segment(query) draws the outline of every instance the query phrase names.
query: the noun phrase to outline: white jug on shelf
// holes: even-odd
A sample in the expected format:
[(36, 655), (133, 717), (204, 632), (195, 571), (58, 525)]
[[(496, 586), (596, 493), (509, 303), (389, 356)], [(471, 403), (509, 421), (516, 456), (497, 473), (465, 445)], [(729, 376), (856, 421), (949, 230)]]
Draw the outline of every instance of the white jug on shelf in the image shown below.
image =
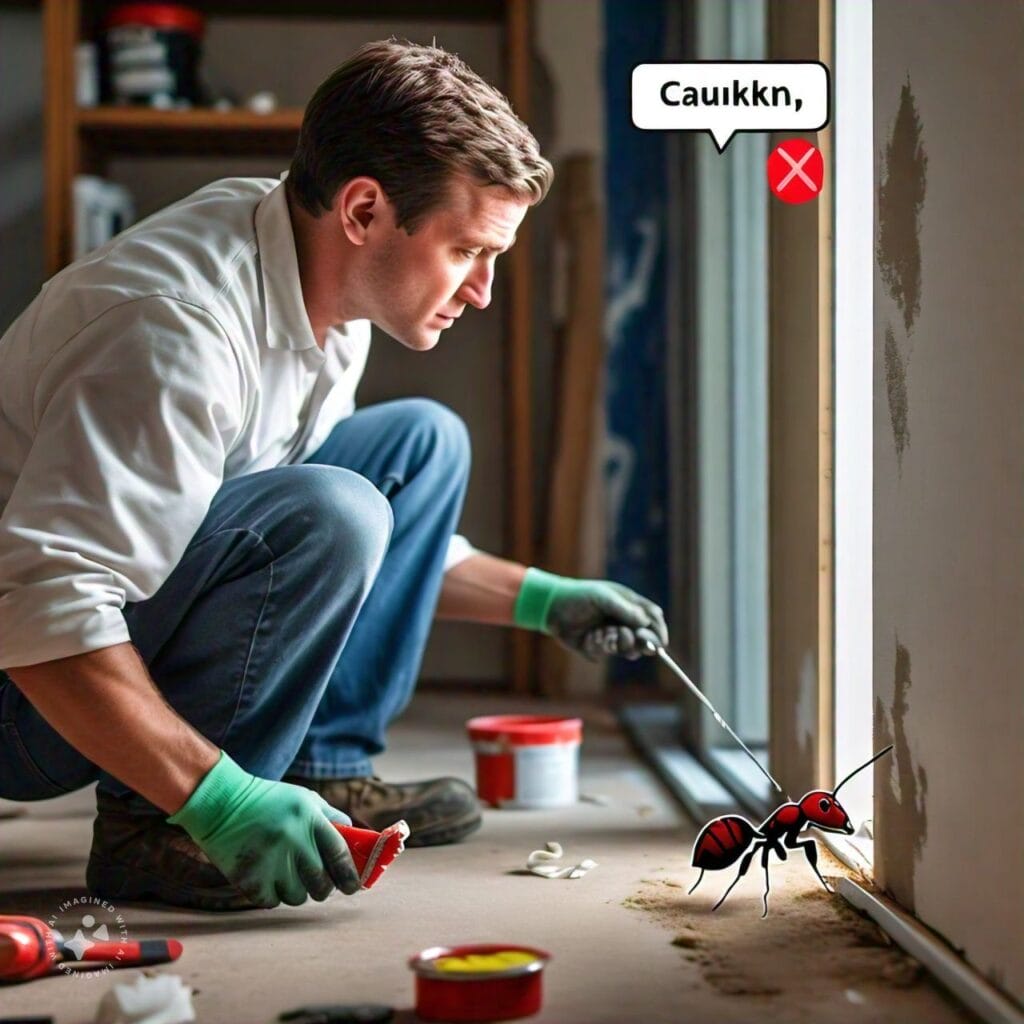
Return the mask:
[(74, 226), (73, 258), (76, 259), (104, 244), (134, 222), (135, 216), (134, 203), (130, 192), (122, 186), (93, 175), (77, 175), (73, 182)]

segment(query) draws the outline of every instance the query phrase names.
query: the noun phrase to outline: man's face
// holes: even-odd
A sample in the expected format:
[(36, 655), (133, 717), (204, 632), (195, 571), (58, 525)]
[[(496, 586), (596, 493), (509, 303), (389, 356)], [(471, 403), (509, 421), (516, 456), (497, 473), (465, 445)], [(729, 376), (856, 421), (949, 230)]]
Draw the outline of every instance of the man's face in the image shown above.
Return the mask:
[(514, 244), (516, 231), (530, 205), (502, 188), (480, 186), (462, 177), (451, 178), (446, 201), (425, 217), (412, 235), (396, 227), (390, 206), (386, 209), (390, 223), (380, 225), (367, 256), (370, 318), (375, 325), (412, 350), (429, 350), (437, 344), (442, 331), (451, 325), (469, 304), (483, 310), (490, 302), (496, 257)]

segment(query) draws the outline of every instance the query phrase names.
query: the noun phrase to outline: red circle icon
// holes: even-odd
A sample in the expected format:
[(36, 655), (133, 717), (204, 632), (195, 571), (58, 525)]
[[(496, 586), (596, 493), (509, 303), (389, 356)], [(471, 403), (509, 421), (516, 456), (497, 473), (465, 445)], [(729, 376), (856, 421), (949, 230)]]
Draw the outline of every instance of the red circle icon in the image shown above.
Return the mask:
[(771, 191), (779, 199), (787, 203), (798, 204), (817, 198), (821, 191), (824, 177), (824, 161), (821, 153), (816, 147), (801, 139), (790, 139), (777, 146), (769, 156), (767, 162), (767, 176)]

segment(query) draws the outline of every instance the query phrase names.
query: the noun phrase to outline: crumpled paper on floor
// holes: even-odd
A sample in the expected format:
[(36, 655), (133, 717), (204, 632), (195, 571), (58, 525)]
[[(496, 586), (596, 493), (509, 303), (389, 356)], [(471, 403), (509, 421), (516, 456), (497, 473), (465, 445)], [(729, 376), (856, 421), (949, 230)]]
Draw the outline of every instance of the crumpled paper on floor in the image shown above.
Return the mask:
[(547, 842), (544, 850), (535, 850), (529, 856), (527, 862), (527, 871), (539, 876), (552, 879), (559, 878), (578, 879), (597, 866), (597, 862), (586, 858), (574, 866), (560, 866), (552, 862), (559, 860), (563, 857), (563, 850), (560, 844), (556, 842)]
[(184, 1024), (196, 1020), (192, 1002), (192, 990), (184, 985), (180, 976), (168, 974), (140, 975), (133, 984), (117, 984), (103, 996), (97, 1010), (95, 1024)]

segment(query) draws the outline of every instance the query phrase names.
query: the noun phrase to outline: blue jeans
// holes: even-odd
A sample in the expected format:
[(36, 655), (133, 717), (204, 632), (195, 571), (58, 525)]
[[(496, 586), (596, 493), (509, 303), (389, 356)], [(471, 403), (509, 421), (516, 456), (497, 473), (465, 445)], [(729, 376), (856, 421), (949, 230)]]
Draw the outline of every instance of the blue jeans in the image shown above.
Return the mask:
[[(249, 474), (224, 483), (177, 566), (154, 596), (124, 608), (130, 635), (159, 690), (177, 713), (250, 772), (274, 780), (287, 774), (310, 778), (371, 775), (371, 757), (384, 749), (386, 728), (412, 695), (438, 597), (448, 541), (460, 517), (470, 462), (468, 435), (459, 417), (435, 402), (413, 398), (366, 408), (343, 420), (306, 463)], [(76, 790), (98, 779), (100, 788), (119, 796), (132, 792), (79, 754), (43, 720), (7, 677), (0, 673), (0, 796), (16, 800), (41, 799)], [(139, 810), (153, 809), (137, 796)]]

